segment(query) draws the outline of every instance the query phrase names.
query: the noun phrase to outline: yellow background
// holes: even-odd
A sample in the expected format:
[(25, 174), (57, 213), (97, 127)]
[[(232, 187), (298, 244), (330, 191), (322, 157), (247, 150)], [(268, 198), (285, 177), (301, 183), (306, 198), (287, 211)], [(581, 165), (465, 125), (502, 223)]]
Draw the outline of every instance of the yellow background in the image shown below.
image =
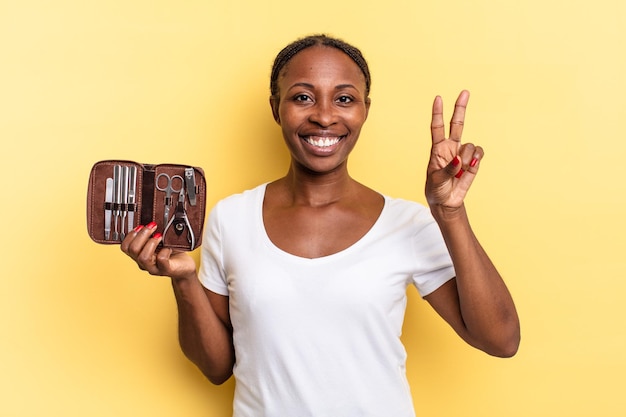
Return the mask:
[(353, 176), (387, 195), (423, 201), (424, 170), (429, 148), (429, 116), (433, 96), (442, 94), (448, 114), (460, 89), (472, 91), (464, 138), (482, 145), (487, 154), (467, 203), (476, 232), (503, 274), (517, 302), (524, 336), (518, 355), (510, 360), (493, 359), (464, 345), (412, 290), (404, 337), (409, 354), (409, 375), (419, 417), (626, 416), (623, 376), (626, 372), (625, 192), (626, 53), (626, 3), (620, 0), (575, 1), (424, 1), (318, 0), (311, 2), (283, 1), (163, 1), (1, 0), (0, 5), (0, 120), (2, 193), (0, 319), (0, 415), (11, 417), (52, 416), (229, 416), (234, 383), (212, 387), (180, 353), (176, 337), (176, 311), (168, 279), (146, 276), (113, 246), (96, 245), (87, 237), (85, 221), (86, 186), (90, 167), (100, 159), (129, 159), (141, 162), (176, 162), (204, 166), (209, 184), (209, 203), (284, 174), (289, 161), (267, 103), (269, 71), (273, 57), (288, 41), (313, 32), (327, 32), (360, 46), (369, 61), (373, 75), (371, 113), (350, 165)]

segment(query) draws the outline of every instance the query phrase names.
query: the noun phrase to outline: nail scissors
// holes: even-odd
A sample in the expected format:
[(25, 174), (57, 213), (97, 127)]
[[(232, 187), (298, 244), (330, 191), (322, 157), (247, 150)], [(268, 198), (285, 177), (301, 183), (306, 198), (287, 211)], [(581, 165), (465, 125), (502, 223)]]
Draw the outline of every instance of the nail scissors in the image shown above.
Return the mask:
[[(168, 225), (170, 211), (170, 207), (172, 202), (172, 193), (183, 193), (183, 199), (184, 197), (184, 179), (179, 175), (174, 175), (170, 177), (167, 173), (160, 173), (156, 178), (156, 186), (157, 190), (165, 192), (164, 211), (164, 225)], [(180, 186), (176, 188), (173, 183), (176, 179), (180, 182)], [(166, 180), (165, 186), (159, 185), (164, 182), (160, 180), (163, 176)]]
[(188, 233), (187, 239), (190, 244), (190, 247), (193, 249), (195, 241), (195, 236), (193, 232), (192, 228), (185, 210), (185, 191), (182, 187), (179, 191), (179, 196), (178, 201), (174, 215), (167, 224), (163, 233), (163, 238), (164, 240), (167, 233), (170, 228), (173, 224), (176, 235), (181, 235), (186, 226)]

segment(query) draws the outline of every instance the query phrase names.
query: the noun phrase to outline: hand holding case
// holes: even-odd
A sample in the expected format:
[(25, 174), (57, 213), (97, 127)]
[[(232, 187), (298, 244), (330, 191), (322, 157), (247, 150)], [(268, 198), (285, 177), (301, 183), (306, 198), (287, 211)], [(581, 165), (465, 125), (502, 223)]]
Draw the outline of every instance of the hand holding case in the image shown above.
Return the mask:
[[(176, 164), (148, 164), (119, 160), (106, 160), (95, 163), (90, 172), (87, 197), (87, 227), (89, 236), (97, 243), (106, 244), (119, 244), (125, 236), (138, 225), (146, 225), (151, 222), (157, 223), (156, 232), (163, 234), (161, 246), (176, 249), (190, 251), (201, 245), (206, 208), (206, 181), (202, 168)], [(171, 186), (169, 194), (165, 191)]]

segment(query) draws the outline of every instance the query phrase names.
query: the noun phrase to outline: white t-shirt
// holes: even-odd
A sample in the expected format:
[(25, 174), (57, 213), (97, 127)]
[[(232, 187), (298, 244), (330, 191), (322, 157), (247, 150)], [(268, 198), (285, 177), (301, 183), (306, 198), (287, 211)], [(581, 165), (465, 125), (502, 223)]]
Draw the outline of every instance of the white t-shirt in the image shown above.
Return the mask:
[(223, 199), (211, 211), (203, 240), (200, 279), (204, 286), (216, 293), (229, 296), (236, 360), (234, 375), (236, 379), (234, 417), (413, 417), (414, 411), (405, 371), (406, 353), (400, 338), (406, 304), (406, 288), (413, 283), (423, 297), (456, 275), (439, 229), (427, 208), (417, 203), (386, 197), (382, 213), (367, 234), (347, 249), (325, 257), (310, 259), (295, 256), (276, 247), (267, 236), (263, 223), (262, 210), (265, 188), (264, 184), (254, 189)]

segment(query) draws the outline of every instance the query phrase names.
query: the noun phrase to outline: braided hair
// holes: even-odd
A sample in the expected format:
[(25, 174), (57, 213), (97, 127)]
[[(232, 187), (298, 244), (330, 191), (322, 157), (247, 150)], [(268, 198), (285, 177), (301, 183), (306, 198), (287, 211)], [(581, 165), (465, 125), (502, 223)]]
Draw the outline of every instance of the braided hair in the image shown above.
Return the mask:
[(365, 96), (369, 95), (371, 83), (371, 78), (368, 65), (360, 50), (357, 48), (339, 39), (328, 36), (323, 34), (309, 36), (296, 40), (282, 49), (276, 57), (273, 64), (270, 81), (270, 90), (272, 97), (278, 97), (279, 92), (278, 85), (278, 78), (281, 71), (294, 56), (303, 50), (316, 45), (336, 48), (350, 57), (358, 66), (361, 70), (365, 78), (366, 87)]

